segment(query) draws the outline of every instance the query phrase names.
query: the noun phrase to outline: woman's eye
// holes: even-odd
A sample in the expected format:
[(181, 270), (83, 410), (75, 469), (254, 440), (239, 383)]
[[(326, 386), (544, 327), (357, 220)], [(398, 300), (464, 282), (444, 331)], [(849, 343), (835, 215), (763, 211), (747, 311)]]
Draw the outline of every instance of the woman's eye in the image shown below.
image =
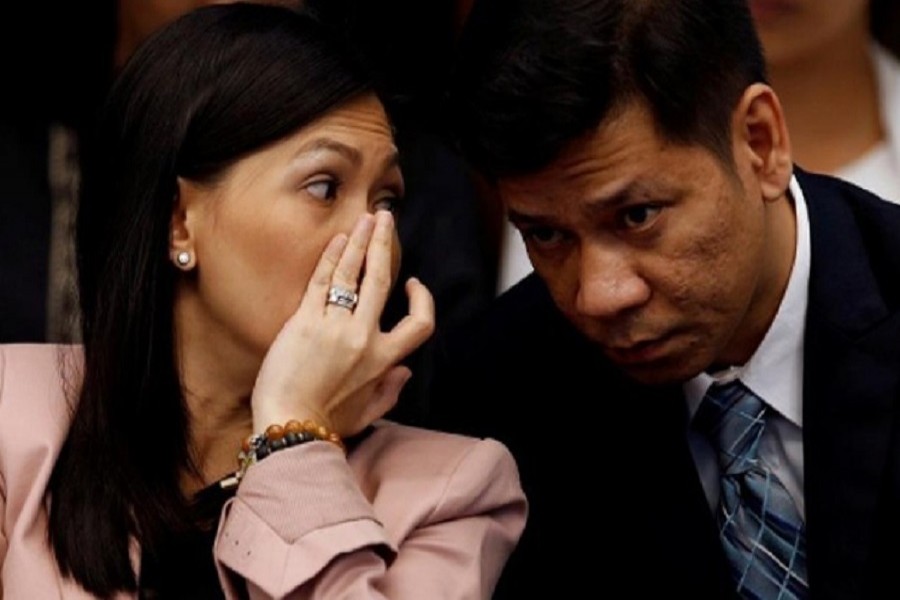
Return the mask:
[(626, 208), (621, 212), (621, 222), (624, 228), (633, 230), (645, 228), (654, 222), (661, 212), (663, 207), (650, 204), (638, 205)]
[(323, 200), (330, 200), (336, 197), (338, 186), (338, 181), (331, 179), (321, 180), (310, 183), (305, 186), (305, 190), (313, 196)]

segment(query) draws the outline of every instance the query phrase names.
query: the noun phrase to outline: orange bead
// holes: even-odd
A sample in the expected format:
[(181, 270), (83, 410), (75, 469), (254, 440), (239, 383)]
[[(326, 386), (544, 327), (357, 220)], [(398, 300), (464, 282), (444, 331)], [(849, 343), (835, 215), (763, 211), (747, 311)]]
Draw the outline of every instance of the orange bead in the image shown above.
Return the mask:
[(268, 427), (265, 432), (266, 437), (270, 440), (279, 440), (283, 438), (285, 434), (285, 429), (281, 425), (273, 424)]
[(329, 438), (329, 431), (323, 426), (318, 426), (317, 431), (316, 429), (315, 434), (319, 439), (326, 440)]
[(250, 450), (250, 441), (252, 437), (253, 436), (249, 436), (243, 440), (242, 443), (241, 447), (243, 452), (248, 453)]
[(318, 427), (316, 423), (311, 420), (305, 420), (303, 423), (303, 429), (307, 432), (314, 433)]
[(296, 420), (291, 420), (286, 423), (284, 429), (285, 433), (296, 433), (298, 434), (304, 431), (302, 423)]

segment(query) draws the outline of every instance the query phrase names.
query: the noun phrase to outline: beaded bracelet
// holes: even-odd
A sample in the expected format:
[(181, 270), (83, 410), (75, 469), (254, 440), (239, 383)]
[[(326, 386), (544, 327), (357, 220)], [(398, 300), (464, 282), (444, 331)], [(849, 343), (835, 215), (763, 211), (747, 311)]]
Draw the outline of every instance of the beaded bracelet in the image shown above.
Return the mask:
[(346, 448), (340, 437), (326, 428), (310, 420), (303, 421), (291, 420), (283, 426), (275, 424), (269, 426), (264, 433), (253, 434), (244, 440), (238, 459), (239, 468), (234, 477), (237, 483), (241, 480), (250, 466), (268, 456), (275, 451), (313, 441), (327, 441), (333, 443), (346, 452)]

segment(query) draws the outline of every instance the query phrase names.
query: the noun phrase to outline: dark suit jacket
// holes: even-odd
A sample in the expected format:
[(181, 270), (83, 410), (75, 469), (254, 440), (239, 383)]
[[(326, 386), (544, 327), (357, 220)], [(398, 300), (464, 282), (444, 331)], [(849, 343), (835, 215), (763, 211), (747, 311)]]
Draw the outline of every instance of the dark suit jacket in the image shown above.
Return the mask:
[[(498, 300), (488, 317), (445, 341), (431, 405), (432, 426), (496, 438), (506, 443), (516, 458), (531, 508), (528, 525), (501, 581), (496, 598), (553, 597), (619, 597), (615, 590), (628, 589), (627, 598), (727, 598), (731, 595), (716, 529), (686, 442), (686, 407), (680, 387), (650, 388), (627, 380), (561, 317), (540, 280), (532, 276)], [(812, 245), (804, 371), (804, 454), (809, 576), (813, 598), (900, 598), (900, 412), (900, 209), (839, 180), (796, 171), (808, 205)]]

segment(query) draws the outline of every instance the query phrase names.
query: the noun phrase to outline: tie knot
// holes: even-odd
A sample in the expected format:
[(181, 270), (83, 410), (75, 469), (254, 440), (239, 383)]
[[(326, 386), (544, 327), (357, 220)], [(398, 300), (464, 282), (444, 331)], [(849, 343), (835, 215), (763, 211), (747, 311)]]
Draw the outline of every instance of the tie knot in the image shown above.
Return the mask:
[(743, 472), (757, 463), (758, 446), (765, 424), (764, 418), (766, 411), (765, 403), (738, 380), (725, 384), (713, 384), (706, 393), (694, 419), (694, 427), (706, 436), (717, 450), (721, 467), (724, 473), (731, 474)]

